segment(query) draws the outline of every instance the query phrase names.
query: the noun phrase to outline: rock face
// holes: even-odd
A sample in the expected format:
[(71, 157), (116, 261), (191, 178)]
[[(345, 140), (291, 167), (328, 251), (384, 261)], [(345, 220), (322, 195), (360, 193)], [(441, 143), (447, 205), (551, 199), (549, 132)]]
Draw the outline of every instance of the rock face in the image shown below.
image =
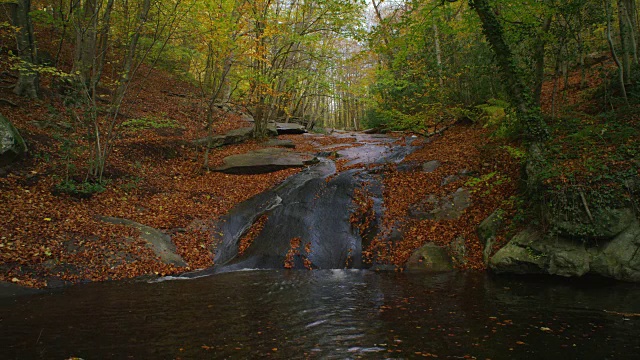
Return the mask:
[(307, 155), (288, 151), (281, 148), (266, 148), (244, 154), (228, 156), (224, 160), (224, 165), (213, 170), (231, 174), (258, 174), (272, 172), (295, 167), (301, 167), (317, 163), (317, 158)]
[(172, 242), (170, 236), (156, 229), (134, 222), (130, 220), (110, 217), (102, 217), (101, 220), (110, 223), (120, 225), (125, 225), (139, 230), (141, 238), (145, 240), (147, 244), (164, 263), (184, 267), (188, 266), (188, 265), (177, 252), (175, 245)]
[(559, 275), (568, 277), (589, 274), (595, 274), (627, 281), (640, 281), (640, 224), (637, 219), (626, 228), (622, 230), (611, 239), (594, 242), (583, 241), (572, 238), (546, 236), (542, 233), (531, 230), (526, 230), (517, 235), (504, 247), (497, 252), (489, 261), (489, 268), (498, 273), (506, 273), (529, 274), (534, 273)]
[(1, 115), (0, 116), (0, 166), (7, 165), (15, 160), (27, 151), (26, 144), (15, 127), (10, 123), (8, 119)]
[(453, 263), (446, 249), (431, 243), (428, 243), (413, 253), (406, 265), (406, 272), (440, 272), (453, 271), (454, 269)]

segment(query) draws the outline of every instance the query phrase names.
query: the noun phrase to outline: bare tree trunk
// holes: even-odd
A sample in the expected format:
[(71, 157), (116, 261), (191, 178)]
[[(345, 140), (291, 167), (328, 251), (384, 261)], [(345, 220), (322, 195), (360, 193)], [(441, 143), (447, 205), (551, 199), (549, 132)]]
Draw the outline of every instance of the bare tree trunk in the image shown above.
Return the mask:
[(607, 29), (606, 33), (608, 42), (612, 56), (618, 68), (619, 72), (619, 82), (622, 94), (625, 101), (628, 105), (628, 99), (626, 91), (625, 81), (625, 77), (624, 75), (625, 71), (623, 65), (617, 55), (614, 44), (612, 39), (611, 28), (611, 5), (610, 0), (604, 0), (604, 4), (607, 16)]
[(14, 25), (20, 29), (16, 36), (18, 52), (22, 61), (20, 65), (18, 81), (14, 89), (14, 93), (21, 96), (25, 96), (34, 99), (39, 97), (39, 76), (33, 65), (35, 64), (37, 57), (32, 25), (30, 15), (29, 16), (31, 0), (19, 0), (17, 3), (17, 9), (14, 21)]
[(116, 91), (113, 103), (117, 108), (122, 102), (126, 91), (132, 76), (132, 70), (136, 55), (139, 39), (147, 19), (151, 4), (151, 0), (144, 0), (142, 9), (139, 15), (139, 21), (138, 26), (133, 34), (129, 43), (129, 47), (124, 62), (121, 78), (120, 78), (118, 87)]
[(627, 25), (631, 50), (632, 57), (635, 65), (639, 65), (638, 47), (637, 40), (637, 33), (638, 27), (636, 13), (636, 9), (635, 0), (626, 0), (625, 13), (625, 21)]
[(97, 31), (98, 9), (98, 4), (97, 0), (85, 0), (81, 15), (76, 20), (76, 45), (73, 72), (78, 73), (81, 82), (86, 88), (91, 89), (91, 81), (94, 64), (96, 60), (96, 45)]
[(549, 31), (553, 16), (549, 14), (544, 20), (542, 27), (542, 34), (537, 38), (534, 56), (535, 60), (535, 82), (533, 94), (534, 104), (539, 105), (541, 100), (542, 86), (544, 81), (545, 51), (545, 47), (546, 43), (544, 35)]
[(442, 60), (440, 44), (438, 27), (436, 23), (434, 23), (433, 26), (435, 46), (435, 51), (438, 70), (438, 79), (440, 87), (444, 86), (443, 81)]
[(98, 58), (96, 68), (93, 72), (93, 75), (91, 79), (91, 90), (94, 94), (95, 89), (101, 78), (104, 67), (106, 60), (106, 55), (108, 47), (108, 42), (110, 29), (110, 25), (111, 13), (113, 8), (114, 0), (108, 0), (103, 18), (103, 22), (102, 27), (100, 31), (100, 41), (98, 51)]
[(625, 84), (630, 84), (631, 65), (630, 54), (630, 50), (629, 31), (626, 19), (627, 12), (626, 7), (625, 0), (617, 0), (618, 8), (618, 15), (620, 35), (621, 54), (619, 55), (622, 61), (622, 66), (624, 69), (623, 73), (623, 77)]

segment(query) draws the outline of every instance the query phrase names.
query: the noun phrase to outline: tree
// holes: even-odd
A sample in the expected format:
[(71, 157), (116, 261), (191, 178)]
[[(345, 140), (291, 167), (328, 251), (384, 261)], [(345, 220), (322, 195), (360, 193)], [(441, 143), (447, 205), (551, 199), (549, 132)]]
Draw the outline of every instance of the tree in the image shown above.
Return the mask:
[(14, 93), (21, 96), (25, 96), (33, 99), (39, 97), (39, 75), (35, 66), (37, 62), (37, 54), (33, 32), (33, 28), (30, 15), (31, 5), (31, 0), (18, 0), (14, 23), (19, 29), (16, 35), (16, 40), (18, 51), (21, 61), (18, 66), (19, 70), (19, 76), (18, 81), (14, 89)]

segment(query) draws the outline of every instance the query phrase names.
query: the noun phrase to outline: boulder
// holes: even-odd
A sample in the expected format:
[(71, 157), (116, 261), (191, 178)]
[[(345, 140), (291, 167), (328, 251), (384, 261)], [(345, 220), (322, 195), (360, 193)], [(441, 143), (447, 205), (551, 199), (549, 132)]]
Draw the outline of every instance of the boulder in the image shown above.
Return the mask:
[(214, 148), (227, 145), (237, 144), (243, 142), (247, 140), (252, 137), (253, 131), (253, 127), (245, 127), (238, 129), (232, 130), (225, 134), (224, 135), (212, 136), (200, 139), (194, 140), (192, 144), (199, 146), (206, 146), (210, 148)]
[(441, 186), (445, 186), (457, 181), (461, 179), (460, 178), (458, 175), (448, 175), (450, 176), (446, 176), (441, 183)]
[(423, 171), (427, 173), (430, 173), (434, 171), (441, 166), (440, 162), (436, 160), (432, 160), (432, 161), (425, 162), (422, 166)]
[(189, 266), (188, 265), (177, 252), (176, 248), (172, 241), (170, 236), (156, 229), (138, 223), (130, 220), (111, 217), (101, 217), (101, 220), (108, 223), (128, 226), (139, 230), (141, 238), (147, 242), (147, 246), (153, 250), (156, 255), (160, 258), (163, 263), (183, 267)]
[(427, 244), (415, 251), (411, 256), (407, 262), (406, 267), (406, 272), (445, 272), (454, 270), (453, 262), (447, 250), (432, 243), (427, 243)]
[(636, 221), (612, 240), (594, 244), (578, 240), (552, 236), (545, 236), (545, 234), (528, 229), (515, 236), (508, 244), (497, 252), (489, 261), (489, 268), (497, 273), (536, 274), (544, 274), (559, 275), (567, 277), (594, 274), (626, 281), (640, 281), (640, 224)]
[(282, 123), (276, 122), (275, 124), (278, 134), (302, 134), (307, 133), (307, 132), (306, 128), (302, 125), (294, 123)]
[(1, 115), (0, 116), (0, 166), (7, 165), (14, 161), (27, 151), (26, 145), (23, 139), (17, 130), (8, 119)]
[(593, 253), (591, 265), (591, 271), (601, 275), (617, 279), (629, 281), (640, 282), (640, 226), (637, 221), (611, 241), (607, 243)]
[(317, 163), (318, 159), (309, 155), (299, 153), (291, 152), (281, 148), (266, 148), (244, 154), (228, 156), (224, 160), (224, 165), (212, 170), (232, 174), (259, 174), (277, 171), (289, 168), (300, 167)]

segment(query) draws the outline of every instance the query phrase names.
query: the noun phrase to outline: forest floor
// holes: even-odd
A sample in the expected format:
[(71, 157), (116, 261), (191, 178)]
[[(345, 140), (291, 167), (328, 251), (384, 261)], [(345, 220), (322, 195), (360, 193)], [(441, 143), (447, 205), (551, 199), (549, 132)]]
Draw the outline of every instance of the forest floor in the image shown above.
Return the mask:
[[(210, 222), (229, 211), (233, 206), (276, 185), (301, 169), (291, 169), (260, 175), (230, 175), (203, 170), (204, 149), (192, 145), (190, 141), (212, 134), (220, 134), (247, 124), (236, 114), (221, 113), (210, 130), (205, 130), (206, 121), (198, 89), (159, 70), (141, 69), (149, 75), (136, 83), (132, 91), (136, 96), (124, 105), (124, 119), (131, 126), (123, 126), (106, 170), (107, 189), (88, 198), (78, 198), (53, 191), (67, 176), (81, 184), (86, 173), (88, 145), (82, 136), (86, 130), (64, 106), (61, 99), (49, 93), (43, 100), (32, 101), (16, 97), (6, 88), (0, 89), (0, 97), (10, 101), (0, 103), (0, 112), (18, 127), (29, 146), (28, 156), (0, 176), (0, 280), (30, 287), (57, 286), (68, 283), (129, 278), (147, 275), (167, 275), (213, 266), (211, 250), (213, 240), (209, 233), (200, 230), (203, 222)], [(434, 172), (388, 170), (384, 179), (384, 197), (386, 212), (383, 222), (384, 229), (403, 228), (404, 240), (391, 245), (374, 240), (367, 252), (375, 254), (377, 261), (393, 264), (400, 270), (415, 249), (430, 241), (443, 246), (464, 237), (467, 258), (459, 265), (467, 269), (484, 269), (481, 244), (476, 235), (477, 225), (499, 207), (512, 219), (523, 206), (518, 196), (522, 162), (512, 151), (519, 145), (490, 135), (493, 130), (475, 124), (454, 126), (442, 135), (415, 141), (424, 145), (404, 161), (419, 164), (436, 159), (442, 164)], [(444, 196), (461, 187), (469, 188), (473, 203), (457, 220), (419, 220), (408, 216), (411, 207), (429, 195)], [(125, 226), (107, 223), (99, 219), (104, 216), (130, 219), (170, 234), (178, 252), (190, 267), (182, 268), (162, 263), (139, 237), (138, 231)], [(279, 136), (293, 141), (299, 151), (312, 153), (318, 151), (318, 144), (352, 146), (348, 139), (319, 134)], [(264, 147), (263, 143), (251, 141), (212, 150), (209, 155), (210, 167), (220, 165), (224, 157)], [(508, 221), (495, 246), (500, 247), (521, 225)], [(444, 178), (462, 172), (474, 175), (470, 177), (460, 176), (442, 186)], [(573, 101), (572, 93), (564, 98)], [(141, 127), (140, 123), (157, 125)], [(547, 83), (545, 93), (551, 91)]]

